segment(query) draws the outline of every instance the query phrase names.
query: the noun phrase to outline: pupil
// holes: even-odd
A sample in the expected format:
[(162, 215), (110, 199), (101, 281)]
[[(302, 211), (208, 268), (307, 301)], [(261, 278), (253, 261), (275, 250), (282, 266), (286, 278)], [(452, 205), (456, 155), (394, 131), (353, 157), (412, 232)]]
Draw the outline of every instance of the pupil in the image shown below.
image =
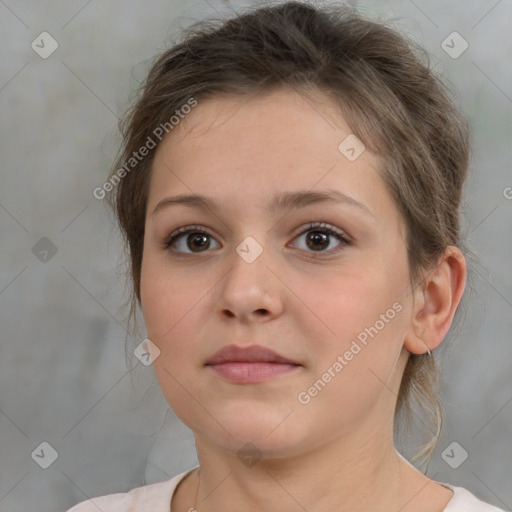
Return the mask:
[[(322, 249), (329, 245), (328, 235), (324, 233), (317, 231), (312, 231), (310, 235), (307, 238), (307, 243), (310, 248), (315, 249), (319, 248)], [(320, 248), (319, 245), (317, 245), (320, 244)]]
[(187, 237), (187, 244), (190, 250), (198, 252), (197, 249), (207, 248), (209, 245), (209, 241), (206, 234), (195, 233)]

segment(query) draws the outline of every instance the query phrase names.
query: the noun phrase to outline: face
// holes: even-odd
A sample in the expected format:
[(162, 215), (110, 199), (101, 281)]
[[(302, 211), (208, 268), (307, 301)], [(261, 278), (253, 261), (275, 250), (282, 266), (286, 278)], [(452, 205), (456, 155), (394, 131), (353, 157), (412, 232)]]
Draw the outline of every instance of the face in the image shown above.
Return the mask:
[[(162, 390), (171, 408), (196, 434), (225, 449), (235, 451), (249, 441), (271, 457), (297, 453), (370, 425), (390, 425), (397, 396), (388, 389), (398, 386), (403, 368), (403, 341), (410, 324), (411, 300), (405, 236), (405, 225), (379, 173), (380, 160), (366, 149), (354, 161), (351, 145), (338, 147), (352, 132), (329, 101), (284, 90), (253, 98), (221, 97), (204, 100), (163, 141), (155, 154), (147, 207), (141, 281), (141, 304), (149, 339), (161, 350), (153, 365)], [(257, 345), (273, 350), (294, 364), (253, 362), (207, 365), (216, 352), (230, 344), (242, 348)], [(173, 201), (181, 195), (203, 195), (209, 203), (193, 199)]]

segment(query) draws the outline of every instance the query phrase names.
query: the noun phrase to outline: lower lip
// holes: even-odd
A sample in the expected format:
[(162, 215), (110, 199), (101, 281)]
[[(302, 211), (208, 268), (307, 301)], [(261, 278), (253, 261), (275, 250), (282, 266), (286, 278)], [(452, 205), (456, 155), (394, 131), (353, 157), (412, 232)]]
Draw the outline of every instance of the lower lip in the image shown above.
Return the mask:
[(233, 382), (250, 383), (262, 382), (284, 374), (290, 373), (300, 367), (298, 365), (262, 362), (230, 362), (212, 365), (208, 365), (211, 369), (221, 376)]

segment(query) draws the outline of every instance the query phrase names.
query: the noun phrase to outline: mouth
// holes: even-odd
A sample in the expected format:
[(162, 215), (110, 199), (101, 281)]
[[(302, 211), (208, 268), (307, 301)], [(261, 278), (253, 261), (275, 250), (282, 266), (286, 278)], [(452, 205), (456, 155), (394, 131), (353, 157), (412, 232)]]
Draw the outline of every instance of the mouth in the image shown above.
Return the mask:
[(207, 362), (205, 366), (209, 368), (219, 376), (229, 381), (241, 383), (254, 383), (261, 382), (296, 371), (303, 366), (297, 362), (287, 358), (263, 346), (255, 345), (245, 348), (234, 345), (229, 345), (216, 352)]

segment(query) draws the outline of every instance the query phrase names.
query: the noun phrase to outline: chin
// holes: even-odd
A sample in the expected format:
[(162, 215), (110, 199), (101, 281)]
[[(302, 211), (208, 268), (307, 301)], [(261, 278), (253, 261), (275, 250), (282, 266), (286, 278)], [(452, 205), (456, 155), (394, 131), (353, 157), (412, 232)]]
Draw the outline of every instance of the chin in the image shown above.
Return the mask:
[(209, 432), (210, 439), (224, 450), (235, 454), (242, 459), (246, 453), (258, 457), (263, 457), (267, 459), (277, 459), (286, 457), (291, 455), (298, 451), (299, 442), (295, 443), (293, 438), (288, 434), (284, 435), (268, 436), (268, 429), (263, 435), (254, 428), (251, 430), (242, 430), (238, 432), (233, 432), (233, 437), (222, 435), (218, 438), (212, 439), (214, 432)]
[(271, 458), (279, 458), (294, 452), (298, 445), (305, 442), (305, 433), (299, 432), (300, 425), (291, 422), (283, 421), (287, 414), (280, 415), (274, 414), (260, 415), (256, 417), (248, 410), (243, 414), (215, 414), (212, 408), (211, 412), (215, 420), (210, 417), (206, 423), (204, 416), (200, 418), (181, 418), (191, 430), (227, 451), (237, 453), (248, 445), (253, 445), (263, 456)]

